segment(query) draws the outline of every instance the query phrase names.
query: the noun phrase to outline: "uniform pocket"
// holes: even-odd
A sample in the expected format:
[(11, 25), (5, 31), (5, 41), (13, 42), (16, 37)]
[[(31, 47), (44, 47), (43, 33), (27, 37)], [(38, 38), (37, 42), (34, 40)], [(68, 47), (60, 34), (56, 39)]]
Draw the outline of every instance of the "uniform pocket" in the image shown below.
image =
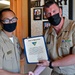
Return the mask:
[(3, 62), (3, 69), (8, 71), (12, 71), (13, 66), (12, 65), (12, 54), (5, 54)]
[(72, 40), (68, 39), (65, 40), (64, 38), (61, 43), (61, 47), (62, 55), (66, 55), (70, 53), (71, 51), (71, 49), (73, 45)]

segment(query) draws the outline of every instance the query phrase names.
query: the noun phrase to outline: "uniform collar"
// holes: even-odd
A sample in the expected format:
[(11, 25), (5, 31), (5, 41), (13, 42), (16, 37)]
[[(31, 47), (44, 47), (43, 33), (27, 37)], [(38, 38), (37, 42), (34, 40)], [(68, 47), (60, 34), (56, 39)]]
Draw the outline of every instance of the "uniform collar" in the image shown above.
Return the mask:
[[(2, 39), (3, 37), (4, 42), (10, 41), (9, 37), (2, 31), (0, 32)], [(11, 37), (15, 38), (14, 35)]]
[(64, 17), (64, 23), (63, 27), (61, 31), (69, 31), (69, 27), (68, 27), (71, 21), (71, 20), (68, 19)]

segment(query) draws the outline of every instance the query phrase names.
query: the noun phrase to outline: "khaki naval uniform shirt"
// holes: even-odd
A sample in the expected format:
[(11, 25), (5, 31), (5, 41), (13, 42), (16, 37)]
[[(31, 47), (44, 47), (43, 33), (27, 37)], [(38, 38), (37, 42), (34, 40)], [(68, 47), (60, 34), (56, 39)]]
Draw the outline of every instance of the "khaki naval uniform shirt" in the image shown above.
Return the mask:
[(12, 42), (8, 37), (3, 31), (0, 31), (0, 69), (2, 69), (12, 72), (20, 72), (20, 50), (21, 52), (20, 46), (18, 40), (14, 35), (13, 37), (14, 43), (12, 43)]
[[(51, 59), (52, 60), (61, 59), (63, 57), (68, 55), (69, 54), (75, 54), (75, 45), (74, 47), (75, 43), (75, 22), (71, 20), (69, 20), (65, 18), (65, 21), (62, 29), (59, 33), (58, 36), (55, 31), (51, 26), (49, 29), (48, 29), (45, 35), (47, 46), (49, 55)], [(70, 65), (72, 66), (58, 67), (54, 68), (53, 70), (58, 73), (64, 75), (68, 75), (75, 74), (75, 65)], [(55, 73), (54, 75), (56, 75)]]

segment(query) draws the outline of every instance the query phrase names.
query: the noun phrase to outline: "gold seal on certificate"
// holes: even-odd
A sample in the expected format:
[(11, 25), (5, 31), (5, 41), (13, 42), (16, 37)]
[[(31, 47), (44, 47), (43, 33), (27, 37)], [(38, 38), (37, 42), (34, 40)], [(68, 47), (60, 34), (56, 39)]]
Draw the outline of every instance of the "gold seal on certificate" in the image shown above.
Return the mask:
[(23, 39), (24, 45), (24, 49), (26, 57), (28, 63), (36, 63), (40, 61), (38, 60), (48, 60), (48, 55), (45, 43), (44, 38), (43, 36), (39, 36), (35, 37), (27, 38)]

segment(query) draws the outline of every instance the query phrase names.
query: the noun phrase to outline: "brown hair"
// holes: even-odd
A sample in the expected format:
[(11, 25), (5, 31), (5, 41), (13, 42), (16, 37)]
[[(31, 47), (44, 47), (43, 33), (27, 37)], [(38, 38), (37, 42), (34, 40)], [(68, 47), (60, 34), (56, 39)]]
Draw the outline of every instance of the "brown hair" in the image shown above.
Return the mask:
[(53, 0), (49, 0), (51, 1), (47, 1), (43, 6), (44, 8), (48, 8), (53, 4), (55, 4), (59, 7), (58, 3)]

